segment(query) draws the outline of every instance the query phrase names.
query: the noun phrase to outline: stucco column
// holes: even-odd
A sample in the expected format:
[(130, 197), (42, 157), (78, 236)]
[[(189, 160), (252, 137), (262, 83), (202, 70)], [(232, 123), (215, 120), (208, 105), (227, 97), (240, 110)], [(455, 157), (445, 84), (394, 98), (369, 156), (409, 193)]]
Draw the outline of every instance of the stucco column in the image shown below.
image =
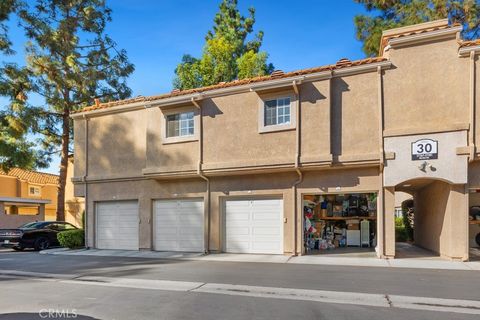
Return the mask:
[(139, 250), (151, 250), (153, 242), (152, 235), (152, 200), (148, 198), (143, 197), (139, 199), (139, 213), (140, 217), (139, 228)]
[(45, 204), (40, 204), (39, 207), (39, 219), (37, 220), (41, 221), (44, 221), (45, 219)]
[(451, 259), (465, 261), (469, 259), (469, 246), (468, 235), (469, 231), (468, 206), (468, 188), (464, 185), (451, 185), (450, 190), (448, 207), (447, 212), (448, 216), (447, 220), (449, 225), (449, 255)]
[(394, 258), (395, 256), (395, 202), (395, 188), (391, 187), (385, 187), (384, 190), (384, 248), (384, 252), (385, 258)]

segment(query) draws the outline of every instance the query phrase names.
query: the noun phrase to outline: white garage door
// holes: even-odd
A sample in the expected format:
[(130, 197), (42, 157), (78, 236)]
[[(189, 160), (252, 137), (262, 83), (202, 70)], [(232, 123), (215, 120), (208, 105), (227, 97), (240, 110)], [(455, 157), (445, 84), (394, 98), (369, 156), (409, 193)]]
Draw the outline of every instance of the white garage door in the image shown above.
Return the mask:
[(97, 226), (96, 231), (96, 246), (100, 249), (114, 249), (135, 250), (139, 250), (139, 224), (138, 205), (136, 201), (119, 201), (115, 202), (99, 202), (96, 206), (96, 222)]
[(154, 236), (155, 250), (162, 251), (204, 252), (204, 206), (202, 200), (157, 200), (154, 205)]
[(255, 200), (226, 200), (225, 220), (224, 251), (234, 253), (253, 253), (276, 254), (283, 254), (283, 200), (279, 199), (274, 199), (264, 200), (259, 199)]

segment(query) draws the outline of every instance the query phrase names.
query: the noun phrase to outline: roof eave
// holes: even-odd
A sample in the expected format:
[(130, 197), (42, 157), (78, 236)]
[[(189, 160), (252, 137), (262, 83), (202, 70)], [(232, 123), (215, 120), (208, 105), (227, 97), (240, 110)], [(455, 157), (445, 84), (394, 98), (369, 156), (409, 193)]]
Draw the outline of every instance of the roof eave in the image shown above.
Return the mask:
[(134, 111), (146, 108), (155, 107), (163, 107), (172, 106), (178, 104), (188, 103), (193, 99), (199, 99), (212, 98), (237, 93), (256, 91), (279, 88), (291, 85), (294, 81), (299, 82), (306, 82), (324, 80), (334, 77), (344, 76), (376, 71), (378, 67), (385, 69), (391, 68), (392, 63), (386, 59), (385, 61), (375, 62), (366, 64), (350, 66), (333, 70), (328, 70), (302, 75), (296, 75), (279, 79), (274, 79), (235, 86), (204, 91), (167, 98), (154, 99), (150, 100), (146, 99), (143, 101), (124, 104), (116, 106), (101, 108), (95, 110), (79, 112), (71, 115), (71, 118), (75, 120), (77, 119), (88, 118), (112, 114), (129, 111)]

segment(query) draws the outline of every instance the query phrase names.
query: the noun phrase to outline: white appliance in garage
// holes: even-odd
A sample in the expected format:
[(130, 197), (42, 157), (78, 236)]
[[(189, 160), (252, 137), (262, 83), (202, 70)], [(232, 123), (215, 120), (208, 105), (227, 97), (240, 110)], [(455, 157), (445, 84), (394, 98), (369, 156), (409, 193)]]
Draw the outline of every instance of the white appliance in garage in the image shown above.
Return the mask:
[(96, 247), (100, 249), (112, 249), (135, 250), (139, 250), (139, 224), (138, 205), (136, 201), (112, 201), (110, 202), (100, 202), (96, 203)]
[(203, 200), (186, 200), (158, 200), (154, 202), (154, 249), (160, 251), (204, 252), (204, 244), (204, 205)]
[(283, 199), (246, 199), (244, 200), (228, 200), (225, 202), (224, 223), (224, 251), (232, 253), (247, 253), (270, 254), (283, 254)]

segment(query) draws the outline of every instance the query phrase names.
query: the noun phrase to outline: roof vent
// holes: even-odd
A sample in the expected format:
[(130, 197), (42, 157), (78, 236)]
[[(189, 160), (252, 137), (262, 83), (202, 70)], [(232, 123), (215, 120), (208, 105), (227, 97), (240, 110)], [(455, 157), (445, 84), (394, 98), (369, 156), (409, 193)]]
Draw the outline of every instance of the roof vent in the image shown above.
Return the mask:
[(353, 63), (347, 58), (344, 58), (340, 59), (340, 60), (336, 62), (336, 67), (340, 67), (349, 66)]
[(280, 77), (284, 75), (285, 73), (281, 70), (274, 70), (271, 75), (271, 77)]
[(176, 88), (172, 90), (171, 93), (172, 94), (176, 94), (180, 93), (181, 90), (177, 88)]

